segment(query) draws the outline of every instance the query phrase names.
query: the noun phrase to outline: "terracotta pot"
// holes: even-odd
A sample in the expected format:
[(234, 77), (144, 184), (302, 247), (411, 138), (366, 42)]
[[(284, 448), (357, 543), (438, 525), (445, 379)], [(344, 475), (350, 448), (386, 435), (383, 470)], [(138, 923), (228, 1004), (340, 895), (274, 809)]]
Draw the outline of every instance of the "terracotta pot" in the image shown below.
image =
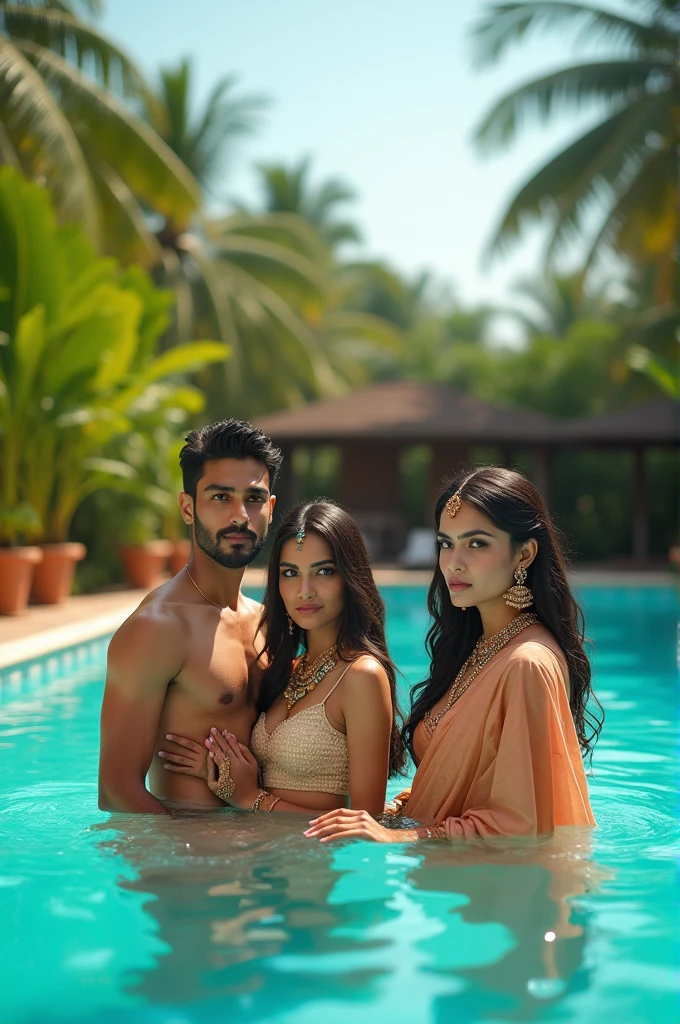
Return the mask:
[(119, 551), (128, 583), (135, 588), (151, 589), (156, 587), (162, 582), (167, 560), (172, 553), (173, 547), (172, 541), (157, 540), (138, 545), (121, 547)]
[(182, 571), (188, 562), (191, 555), (191, 542), (187, 539), (172, 542), (173, 548), (169, 561), (170, 572), (173, 576)]
[(17, 615), (25, 611), (28, 601), (35, 566), (43, 559), (43, 552), (39, 547), (28, 546), (22, 547), (0, 548), (0, 615)]
[(70, 595), (76, 563), (85, 558), (87, 550), (84, 544), (70, 542), (66, 543), (40, 545), (44, 556), (34, 571), (32, 594), (34, 602), (38, 604), (55, 604), (65, 602)]

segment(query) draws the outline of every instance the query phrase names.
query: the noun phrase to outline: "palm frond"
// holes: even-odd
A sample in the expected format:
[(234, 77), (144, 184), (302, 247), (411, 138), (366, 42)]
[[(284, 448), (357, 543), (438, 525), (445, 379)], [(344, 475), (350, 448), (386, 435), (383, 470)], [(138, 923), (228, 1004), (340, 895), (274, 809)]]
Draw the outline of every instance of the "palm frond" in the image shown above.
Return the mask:
[(402, 341), (400, 333), (395, 326), (382, 318), (371, 314), (346, 310), (337, 310), (328, 314), (324, 321), (324, 331), (333, 336), (361, 340), (382, 349), (398, 355), (402, 350)]
[(63, 219), (79, 221), (84, 224), (90, 239), (95, 241), (98, 231), (98, 220), (94, 190), (84, 155), (72, 127), (57, 103), (41, 76), (15, 45), (0, 38), (0, 120), (24, 170), (29, 171), (33, 177), (45, 179)]
[(650, 153), (650, 139), (655, 131), (663, 130), (668, 108), (667, 96), (660, 94), (642, 100), (629, 106), (618, 130), (597, 150), (593, 149), (589, 160), (585, 160), (580, 172), (575, 174), (568, 185), (556, 198), (557, 216), (547, 254), (549, 261), (572, 230), (579, 230), (583, 225), (583, 216), (590, 201), (606, 194), (610, 209), (616, 196), (626, 191), (648, 161)]
[(219, 339), (230, 348), (232, 355), (230, 360), (228, 381), (233, 381), (235, 389), (243, 387), (243, 362), (240, 337), (236, 325), (231, 305), (231, 296), (228, 282), (220, 272), (219, 268), (197, 238), (190, 235), (182, 235), (178, 240), (178, 248), (192, 259), (198, 270), (215, 318)]
[(577, 65), (565, 68), (529, 82), (503, 97), (482, 120), (475, 133), (475, 140), (481, 149), (488, 150), (505, 145), (534, 120), (541, 124), (548, 122), (550, 118), (566, 109), (571, 112), (595, 101), (603, 101), (614, 108), (645, 96), (649, 83), (655, 78), (655, 93), (660, 91), (658, 81), (660, 74), (666, 76), (670, 85), (674, 69), (670, 63), (665, 67), (655, 60), (641, 59), (623, 59)]
[(20, 172), (22, 170), (17, 151), (1, 119), (0, 122), (0, 165), (7, 165)]
[(82, 69), (91, 70), (96, 81), (106, 88), (118, 91), (125, 95), (144, 98), (148, 93), (148, 86), (142, 74), (128, 55), (94, 28), (67, 11), (47, 8), (38, 9), (26, 3), (0, 3), (5, 29), (10, 38), (29, 39), (35, 44), (57, 53), (66, 59), (73, 60)]
[(284, 330), (304, 355), (313, 374), (312, 381), (323, 391), (335, 389), (336, 383), (329, 367), (318, 348), (314, 334), (294, 311), (274, 290), (237, 267), (231, 266), (230, 273), (236, 282), (241, 283), (246, 293), (256, 299), (267, 312)]
[(110, 167), (95, 160), (89, 162), (98, 195), (106, 250), (117, 256), (125, 264), (135, 262), (147, 267), (153, 267), (162, 261), (162, 247), (149, 227), (142, 208), (123, 179)]
[(186, 57), (175, 67), (161, 70), (159, 103), (156, 108), (159, 114), (155, 121), (158, 132), (189, 168), (203, 187), (210, 188), (223, 168), (228, 148), (237, 138), (250, 133), (256, 128), (259, 116), (267, 102), (266, 98), (255, 95), (234, 95), (236, 76), (225, 76), (213, 88), (197, 121), (191, 121), (191, 90), (192, 64)]
[(252, 264), (271, 265), (279, 278), (285, 275), (293, 277), (298, 285), (302, 285), (307, 292), (319, 297), (326, 284), (326, 277), (322, 270), (310, 260), (291, 249), (265, 239), (230, 232), (222, 237), (216, 246), (216, 252), (219, 258), (232, 260), (236, 258), (244, 258)]
[(82, 133), (88, 146), (101, 162), (113, 166), (136, 197), (164, 215), (175, 224), (183, 224), (201, 201), (200, 186), (174, 153), (151, 128), (135, 118), (121, 102), (89, 80), (76, 68), (57, 55), (27, 40), (15, 40), (15, 45), (28, 59), (45, 82), (55, 90), (77, 133)]
[(473, 28), (472, 34), (475, 45), (475, 56), (477, 65), (487, 65), (498, 60), (510, 46), (522, 41), (532, 32), (542, 28), (552, 29), (570, 25), (615, 43), (623, 43), (637, 53), (649, 53), (657, 51), (669, 54), (675, 53), (677, 44), (671, 28), (653, 21), (646, 24), (602, 7), (566, 0), (524, 0), (524, 2), (507, 2), (492, 4)]
[(206, 225), (207, 236), (215, 243), (223, 236), (234, 234), (246, 237), (252, 236), (272, 241), (288, 249), (293, 249), (314, 262), (317, 267), (324, 265), (328, 259), (327, 251), (316, 229), (306, 220), (295, 213), (279, 212), (259, 214), (255, 213), (239, 212), (224, 218), (209, 221)]
[[(629, 180), (617, 190), (607, 215), (591, 243), (584, 267), (589, 270), (603, 249), (622, 249), (631, 253), (639, 258), (644, 247), (645, 234), (664, 217), (667, 221), (666, 232), (670, 237), (670, 246), (660, 247), (668, 249), (672, 259), (673, 239), (677, 238), (678, 217), (677, 212), (677, 159), (671, 150), (659, 150), (649, 154), (647, 160), (640, 165), (633, 180)], [(670, 300), (673, 296), (662, 294), (657, 296), (659, 303)], [(659, 252), (647, 252), (647, 258), (658, 258)]]
[[(569, 213), (564, 214), (560, 228), (561, 234), (576, 223), (578, 214), (584, 210), (587, 199), (596, 195), (603, 187), (611, 194), (613, 183), (621, 172), (624, 161), (616, 146), (624, 146), (628, 152), (644, 144), (649, 131), (642, 114), (652, 111), (660, 102), (658, 97), (650, 97), (640, 101), (632, 107), (617, 112), (569, 145), (546, 164), (521, 188), (509, 204), (492, 239), (491, 249), (501, 249), (505, 243), (517, 237), (525, 223), (546, 215), (554, 217), (558, 214), (560, 199), (570, 195)], [(604, 152), (612, 156), (609, 164), (595, 169), (596, 161)], [(598, 172), (593, 181), (588, 172), (590, 166)], [(582, 183), (579, 193), (573, 188), (576, 181)]]

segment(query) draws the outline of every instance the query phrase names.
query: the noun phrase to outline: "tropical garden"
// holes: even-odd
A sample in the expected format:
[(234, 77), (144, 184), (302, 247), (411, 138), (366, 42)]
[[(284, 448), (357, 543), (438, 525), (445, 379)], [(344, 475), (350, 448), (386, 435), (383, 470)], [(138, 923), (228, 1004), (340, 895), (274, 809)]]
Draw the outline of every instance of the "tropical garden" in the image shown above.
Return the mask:
[[(526, 126), (590, 106), (602, 114), (598, 123), (545, 161), (501, 212), (488, 258), (506, 258), (525, 231), (540, 222), (546, 232), (544, 271), (532, 279), (517, 280), (511, 304), (473, 308), (423, 274), (412, 280), (386, 264), (347, 258), (348, 244), (361, 241), (361, 228), (351, 217), (353, 189), (341, 179), (318, 180), (311, 161), (257, 166), (260, 202), (217, 209), (215, 200), (241, 138), (257, 130), (265, 99), (242, 93), (233, 77), (225, 75), (196, 113), (192, 62), (161, 69), (151, 82), (98, 26), (99, 0), (0, 0), (0, 569), (6, 577), (11, 553), (23, 573), (24, 602), (33, 577), (34, 601), (58, 600), (67, 592), (78, 560), (77, 589), (95, 589), (135, 577), (134, 553), (156, 573), (170, 555), (180, 567), (187, 552), (174, 497), (178, 489), (177, 455), (184, 433), (195, 424), (231, 415), (251, 418), (382, 379), (445, 381), (490, 401), (568, 417), (617, 409), (663, 392), (677, 398), (677, 243), (680, 80), (675, 2), (647, 0), (632, 19), (588, 3), (539, 0), (488, 3), (469, 40), (479, 62), (496, 62), (532, 34), (570, 29), (599, 35), (611, 45), (611, 59), (568, 64), (501, 97), (477, 127), (476, 145), (485, 152), (515, 144)], [(625, 549), (626, 515), (614, 498), (631, 467), (582, 454), (564, 458), (557, 471), (554, 500), (578, 554), (595, 559)], [(668, 514), (676, 475), (671, 456), (659, 451), (650, 462), (657, 552), (673, 541)], [(505, 348), (494, 337), (500, 318), (514, 322), (521, 343)], [(332, 459), (308, 485), (334, 491)], [(414, 481), (423, 473), (416, 456), (403, 470)], [(588, 493), (592, 506), (573, 502)]]

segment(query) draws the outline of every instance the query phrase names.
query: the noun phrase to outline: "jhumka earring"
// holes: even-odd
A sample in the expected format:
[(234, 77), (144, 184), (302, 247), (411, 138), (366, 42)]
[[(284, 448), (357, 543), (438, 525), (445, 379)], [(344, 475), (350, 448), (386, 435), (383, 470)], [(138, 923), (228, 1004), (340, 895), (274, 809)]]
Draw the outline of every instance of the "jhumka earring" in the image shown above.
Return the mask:
[(293, 621), (290, 615), (287, 615), (288, 623), (288, 631), (291, 636), (294, 634), (295, 626)]
[(527, 570), (520, 564), (514, 574), (515, 584), (504, 593), (503, 597), (508, 606), (520, 610), (530, 607), (533, 603), (533, 595), (530, 589), (524, 585), (527, 578)]

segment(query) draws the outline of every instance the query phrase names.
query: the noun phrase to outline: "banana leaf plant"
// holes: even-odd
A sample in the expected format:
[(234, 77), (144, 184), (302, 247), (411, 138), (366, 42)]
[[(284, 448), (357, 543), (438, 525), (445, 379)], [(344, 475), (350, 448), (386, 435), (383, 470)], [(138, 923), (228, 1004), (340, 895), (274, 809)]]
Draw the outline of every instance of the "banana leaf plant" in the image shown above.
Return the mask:
[(47, 542), (65, 541), (75, 511), (87, 495), (100, 488), (130, 485), (137, 475), (133, 465), (111, 455), (115, 442), (134, 432), (136, 419), (149, 409), (199, 407), (203, 396), (182, 379), (211, 363), (225, 360), (228, 347), (211, 341), (184, 344), (157, 356), (156, 345), (168, 324), (172, 295), (156, 288), (138, 266), (121, 271), (117, 261), (96, 256), (78, 225), (57, 226), (47, 192), (8, 167), (0, 168), (0, 510), (0, 543), (14, 543), (20, 533)]

